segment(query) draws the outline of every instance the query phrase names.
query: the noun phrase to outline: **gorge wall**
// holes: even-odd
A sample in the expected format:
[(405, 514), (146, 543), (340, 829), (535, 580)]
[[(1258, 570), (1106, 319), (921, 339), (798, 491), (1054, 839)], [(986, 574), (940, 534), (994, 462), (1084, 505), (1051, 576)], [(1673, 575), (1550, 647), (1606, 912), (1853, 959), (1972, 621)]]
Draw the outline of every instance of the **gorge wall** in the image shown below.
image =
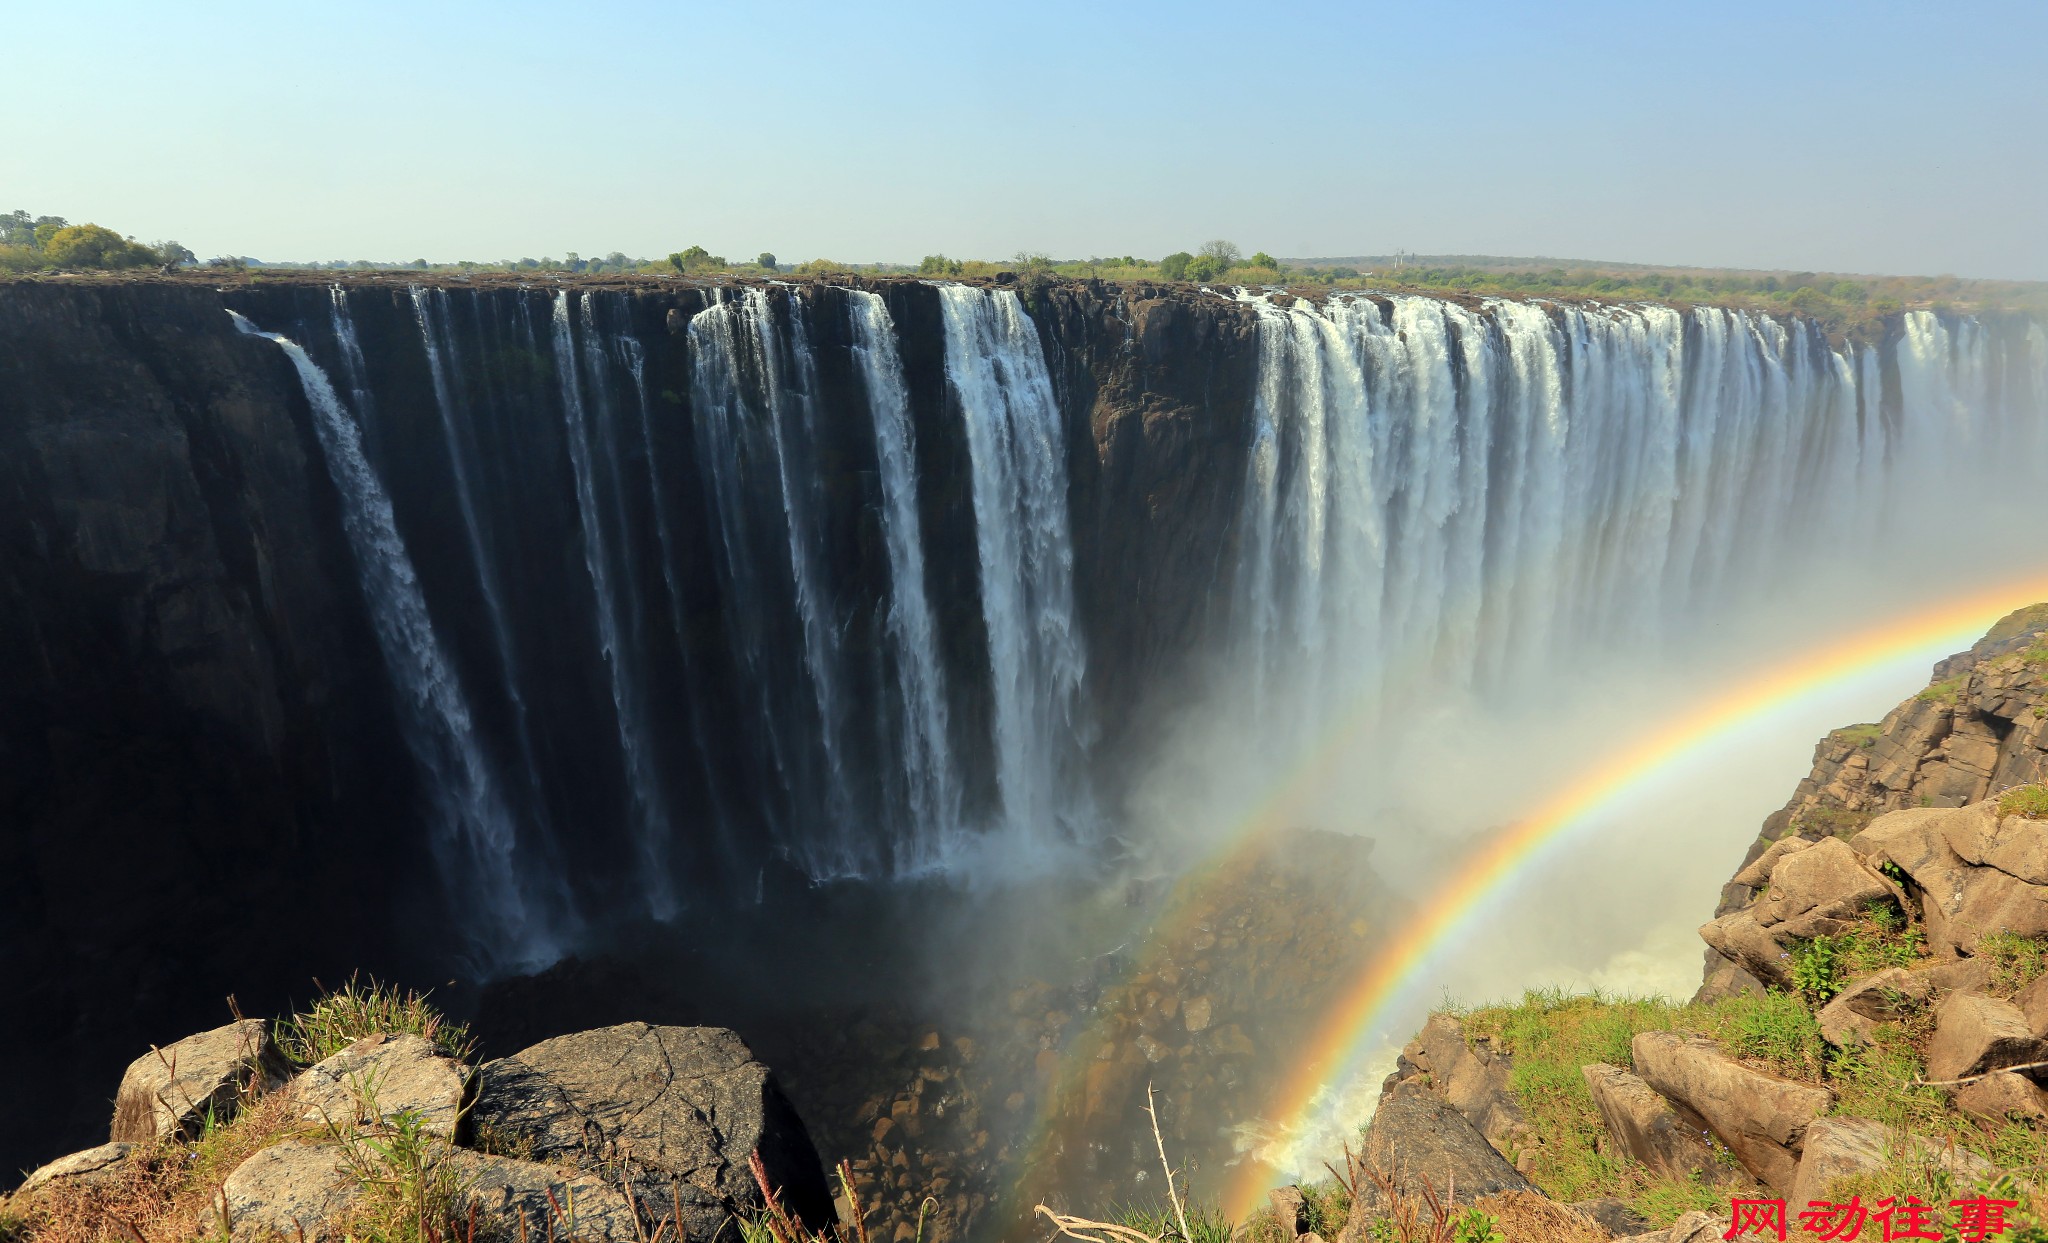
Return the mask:
[(1725, 310), (1242, 294), (1080, 282), (985, 288), (927, 283), (523, 286), (514, 283), (42, 283), (0, 285), (0, 944), (13, 992), (0, 1043), (51, 1060), (44, 1107), (84, 1139), (102, 1123), (77, 1097), (149, 1041), (199, 1027), (228, 990), (269, 1012), (312, 974), (360, 968), (465, 979), (544, 965), (597, 931), (692, 910), (768, 902), (794, 884), (939, 875), (1007, 876), (1148, 850), (1122, 803), (1163, 721), (1192, 705), (1219, 705), (1250, 753), (1282, 757), (1331, 713), (1420, 675), (1485, 688), (1598, 651), (1681, 643), (1736, 600), (1765, 598), (1839, 551), (1914, 531), (1944, 488), (2000, 486), (2043, 456), (2048, 336), (2030, 319), (1906, 313), (1873, 342), (1832, 342), (1817, 325)]

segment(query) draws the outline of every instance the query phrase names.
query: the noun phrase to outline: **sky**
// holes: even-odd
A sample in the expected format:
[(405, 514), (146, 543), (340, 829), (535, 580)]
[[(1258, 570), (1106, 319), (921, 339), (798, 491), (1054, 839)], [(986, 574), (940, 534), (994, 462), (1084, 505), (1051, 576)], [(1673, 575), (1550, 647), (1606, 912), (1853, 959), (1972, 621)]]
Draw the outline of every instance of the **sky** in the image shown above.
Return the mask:
[(1154, 257), (1217, 237), (1288, 257), (1414, 252), (1555, 256), (1669, 264), (2048, 279), (2048, 5), (2039, 4), (1282, 3), (657, 3), (641, 0), (253, 4), (77, 1), (14, 8), (1, 23), (0, 113), (12, 121), (0, 154), (0, 208), (95, 221), (139, 238), (274, 260), (659, 256), (695, 243), (728, 257), (913, 262), (925, 254)]

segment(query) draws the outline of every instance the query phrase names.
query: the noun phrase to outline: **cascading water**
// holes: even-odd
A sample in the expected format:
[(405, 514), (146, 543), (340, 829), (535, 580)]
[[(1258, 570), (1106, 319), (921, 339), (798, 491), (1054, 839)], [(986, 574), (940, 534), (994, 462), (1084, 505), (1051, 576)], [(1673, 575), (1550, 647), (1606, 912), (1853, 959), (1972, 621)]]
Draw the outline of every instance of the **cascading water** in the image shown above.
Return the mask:
[(1897, 353), (1900, 392), (1885, 396), (1873, 347), (1830, 344), (1812, 322), (1707, 307), (1573, 306), (1491, 301), (1476, 309), (1427, 297), (1338, 297), (1321, 306), (1240, 294), (1259, 314), (1260, 374), (1236, 573), (1237, 639), (1257, 687), (1285, 675), (1310, 702), (1349, 703), (1395, 669), (1424, 669), (1462, 684), (1493, 685), (1603, 646), (1680, 638), (1691, 621), (1776, 585), (1855, 533), (1882, 538), (1902, 518), (1891, 512), (1902, 489), (1940, 488), (1997, 465), (1997, 451), (2028, 435), (2040, 389), (2000, 406), (1988, 386), (1997, 372), (1976, 324), (1909, 312)]
[(971, 459), (973, 502), (982, 575), (981, 602), (990, 647), (996, 774), (1011, 846), (1042, 850), (1080, 838), (1096, 826), (1083, 763), (1088, 737), (1082, 699), (1086, 665), (1073, 599), (1073, 554), (1069, 528), (1064, 430), (1036, 327), (1015, 294), (948, 284), (939, 288), (945, 330), (947, 375), (959, 402)]
[[(644, 749), (645, 721), (639, 704), (643, 684), (635, 677), (622, 642), (609, 545), (598, 498), (589, 422), (586, 414), (568, 292), (557, 293), (553, 306), (553, 350), (573, 472), (584, 557), (595, 599), (595, 618), (600, 647), (609, 677), (617, 729), (636, 817), (637, 839), (648, 912), (659, 920), (671, 917), (678, 907), (669, 861), (673, 828), (656, 778), (654, 760)], [(590, 359), (594, 382), (603, 385), (602, 350)], [(586, 339), (595, 331), (586, 324)]]
[(329, 474), (342, 500), (344, 529), (357, 564), (379, 647), (397, 690), (400, 719), (435, 808), (433, 848), (473, 936), (471, 954), (481, 968), (534, 966), (550, 960), (559, 949), (545, 923), (544, 904), (529, 900), (517, 857), (516, 829), (474, 731), (469, 706), (434, 629), (388, 498), (363, 451), (361, 434), (324, 373), (298, 344), (281, 335), (263, 332), (243, 316), (230, 311), (239, 330), (274, 341), (288, 356), (303, 387)]
[[(1002, 875), (1132, 829), (1126, 780), (1109, 781), (1091, 729), (1128, 708), (1103, 697), (1083, 633), (1129, 658), (1118, 619), (1085, 615), (1111, 528), (1082, 526), (1068, 448), (1089, 412), (1063, 408), (1052, 379), (1073, 344), (1037, 324), (1013, 291), (938, 284), (892, 290), (766, 286), (647, 295), (604, 290), (395, 290), (401, 323), (364, 320), (380, 292), (340, 290), (300, 313), (357, 400), (320, 424), (337, 472), (383, 470), (385, 525), (351, 517), (359, 557), (396, 559), (375, 601), (388, 646), (396, 682), (430, 688), (409, 727), (434, 790), (452, 888), (476, 899), (479, 934), (527, 957), (569, 926), (571, 907), (658, 918), (722, 893), (754, 894), (778, 860), (809, 881), (948, 873)], [(1926, 495), (1981, 480), (1996, 459), (2038, 460), (2047, 339), (2038, 325), (1909, 312), (1884, 342), (1832, 344), (1814, 324), (1736, 311), (1335, 296), (1321, 305), (1239, 294), (1257, 343), (1250, 410), (1213, 413), (1247, 436), (1226, 463), (1174, 461), (1171, 470), (1212, 472), (1226, 506), (1192, 563), (1215, 569), (1169, 587), (1210, 623), (1192, 635), (1253, 707), (1218, 712), (1262, 774), (1346, 704), (1398, 703), (1411, 682), (1491, 693), (1609, 650), (1681, 645), (1740, 601), (1806, 578), (1817, 556), (1924, 521)], [(1182, 653), (1135, 652), (1166, 670)]]
[(951, 746), (944, 669), (940, 662), (936, 624), (927, 595), (923, 529), (917, 506), (914, 432), (893, 323), (883, 298), (867, 291), (849, 291), (854, 333), (853, 342), (873, 419), (883, 501), (882, 516), (892, 586), (887, 620), (898, 693), (898, 748), (902, 758), (901, 783), (905, 805), (898, 837), (913, 843), (907, 854), (914, 863), (939, 859), (960, 821), (961, 797)]

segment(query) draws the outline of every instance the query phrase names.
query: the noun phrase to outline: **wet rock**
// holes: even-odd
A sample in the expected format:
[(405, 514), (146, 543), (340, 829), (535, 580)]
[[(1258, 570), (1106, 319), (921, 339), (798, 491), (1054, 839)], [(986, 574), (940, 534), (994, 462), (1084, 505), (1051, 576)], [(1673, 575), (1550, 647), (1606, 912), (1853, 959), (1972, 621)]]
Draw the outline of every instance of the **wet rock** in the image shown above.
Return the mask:
[(1711, 1041), (1655, 1031), (1639, 1033), (1630, 1046), (1637, 1073), (1657, 1092), (1701, 1117), (1751, 1174), (1777, 1191), (1789, 1188), (1796, 1173), (1805, 1130), (1832, 1102), (1832, 1094), (1824, 1089), (1774, 1076), (1733, 1061)]
[(1596, 1063), (1582, 1067), (1582, 1074), (1610, 1134), (1621, 1149), (1654, 1171), (1678, 1179), (1696, 1178), (1706, 1182), (1728, 1181), (1730, 1172), (1719, 1160), (1710, 1141), (1708, 1125), (1698, 1115), (1674, 1105), (1635, 1074), (1610, 1064)]
[(412, 1033), (373, 1035), (355, 1043), (301, 1073), (288, 1087), (302, 1120), (334, 1127), (368, 1126), (409, 1110), (419, 1115), (427, 1134), (454, 1139), (470, 1077), (470, 1067), (441, 1052), (432, 1042)]
[(135, 1059), (126, 1070), (117, 1093), (110, 1139), (119, 1142), (146, 1142), (175, 1134), (196, 1135), (208, 1116), (221, 1123), (232, 1117), (248, 1094), (273, 1087), (282, 1081), (285, 1062), (272, 1043), (267, 1022), (249, 1018), (183, 1039)]
[(1183, 1019), (1186, 1030), (1192, 1033), (1198, 1033), (1207, 1029), (1212, 1024), (1213, 1004), (1211, 997), (1201, 996), (1186, 1002), (1183, 1013)]
[(2034, 1035), (2023, 1012), (2014, 1004), (1980, 994), (1959, 992), (1950, 995), (1936, 1012), (1936, 1028), (1927, 1048), (1927, 1076), (1932, 1081), (1950, 1081), (2006, 1067), (2035, 1062), (2048, 1058), (2048, 1043)]
[(734, 1033), (718, 1028), (653, 1026), (631, 1023), (554, 1038), (483, 1067), (473, 1113), (475, 1125), (505, 1142), (521, 1144), (540, 1162), (560, 1161), (594, 1173), (622, 1170), (635, 1195), (646, 1203), (667, 1203), (675, 1191), (703, 1193), (704, 1211), (684, 1223), (691, 1235), (709, 1237), (733, 1213), (753, 1212), (762, 1202), (748, 1170), (748, 1154), (758, 1150), (774, 1185), (793, 1214), (820, 1228), (834, 1216), (822, 1166), (805, 1128), (769, 1074)]

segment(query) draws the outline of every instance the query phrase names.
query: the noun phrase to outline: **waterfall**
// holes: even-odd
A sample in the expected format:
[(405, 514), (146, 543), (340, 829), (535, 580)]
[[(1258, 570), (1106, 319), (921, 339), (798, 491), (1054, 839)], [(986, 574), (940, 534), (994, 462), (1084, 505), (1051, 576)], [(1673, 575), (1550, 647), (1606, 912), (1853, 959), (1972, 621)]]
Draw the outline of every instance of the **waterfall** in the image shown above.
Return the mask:
[(939, 289), (944, 324), (946, 373), (960, 406), (971, 461), (973, 510), (980, 564), (981, 603), (990, 652), (996, 773), (1009, 847), (1031, 850), (1060, 845), (1093, 831), (1095, 813), (1082, 762), (1088, 740), (1082, 697), (1086, 666), (1073, 600), (1073, 553), (1069, 530), (1064, 428), (1036, 327), (1014, 292), (943, 284)]
[(853, 348), (867, 392), (873, 422), (883, 499), (882, 520), (891, 580), (887, 627), (895, 669), (899, 723), (896, 734), (906, 805), (899, 854), (914, 867), (934, 859), (959, 823), (961, 795), (951, 752), (944, 670), (940, 662), (936, 622), (926, 592), (923, 528), (918, 510), (914, 434), (894, 326), (883, 298), (871, 292), (849, 291), (854, 333)]
[[(639, 705), (643, 684), (629, 667), (622, 643), (609, 549), (599, 497), (568, 293), (558, 292), (553, 303), (553, 344), (585, 562), (595, 599), (595, 622), (610, 686), (616, 724), (635, 813), (642, 879), (649, 914), (660, 920), (673, 916), (678, 906), (669, 861), (673, 830), (644, 741), (646, 724)], [(591, 359), (592, 383), (602, 389), (604, 382), (601, 350)], [(593, 331), (586, 325), (586, 340)]]
[(397, 531), (391, 504), (364, 453), (360, 431), (326, 376), (297, 343), (281, 335), (262, 332), (243, 316), (230, 311), (238, 330), (273, 341), (285, 352), (300, 379), (329, 474), (342, 501), (344, 531), (358, 568), (378, 645), (397, 690), (400, 721), (434, 806), (433, 849), (473, 939), (472, 951), (480, 968), (533, 966), (553, 959), (553, 937), (522, 887), (516, 861), (516, 830), (476, 736), (468, 703), (436, 634), (406, 548)]
[[(1421, 296), (1334, 297), (1322, 306), (1239, 292), (1258, 314), (1259, 371), (1238, 533), (1233, 637), (1256, 700), (1267, 703), (1273, 679), (1325, 709), (1365, 694), (1395, 672), (1430, 671), (1459, 683), (1489, 685), (1619, 644), (1681, 642), (1698, 619), (1782, 584), (1843, 543), (1907, 529), (1901, 498), (1996, 467), (2001, 447), (2032, 439), (2037, 407), (2023, 399), (1999, 417), (1989, 333), (1975, 321), (1908, 312), (1896, 353), (1900, 390), (1886, 397), (1876, 349), (1830, 343), (1813, 322), (1711, 307), (1561, 306), (1494, 299), (1476, 307)], [(1877, 417), (1888, 401), (1901, 411), (1896, 427)]]

